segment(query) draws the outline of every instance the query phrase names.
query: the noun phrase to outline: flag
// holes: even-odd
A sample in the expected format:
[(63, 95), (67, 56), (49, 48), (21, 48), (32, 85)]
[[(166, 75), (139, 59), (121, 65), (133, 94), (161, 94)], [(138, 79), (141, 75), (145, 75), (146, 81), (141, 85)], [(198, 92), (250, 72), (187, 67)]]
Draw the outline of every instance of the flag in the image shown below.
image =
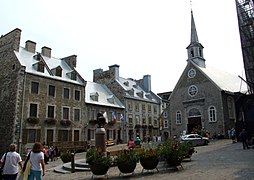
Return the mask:
[(108, 123), (108, 119), (107, 114), (105, 111), (103, 114), (104, 119), (105, 117), (105, 122)]
[(120, 116), (120, 121), (124, 121), (124, 117), (122, 113)]
[(112, 112), (112, 119), (114, 122), (115, 124), (116, 122), (116, 117), (114, 112)]

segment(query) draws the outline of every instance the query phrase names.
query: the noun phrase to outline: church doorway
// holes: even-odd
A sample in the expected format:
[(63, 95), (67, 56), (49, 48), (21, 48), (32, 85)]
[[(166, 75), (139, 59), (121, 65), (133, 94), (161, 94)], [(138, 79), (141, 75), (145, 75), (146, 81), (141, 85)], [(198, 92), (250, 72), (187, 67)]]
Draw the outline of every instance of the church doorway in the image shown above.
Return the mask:
[(189, 117), (188, 120), (187, 128), (188, 132), (187, 131), (188, 135), (190, 133), (198, 133), (198, 135), (201, 131), (202, 126), (201, 125), (201, 117)]

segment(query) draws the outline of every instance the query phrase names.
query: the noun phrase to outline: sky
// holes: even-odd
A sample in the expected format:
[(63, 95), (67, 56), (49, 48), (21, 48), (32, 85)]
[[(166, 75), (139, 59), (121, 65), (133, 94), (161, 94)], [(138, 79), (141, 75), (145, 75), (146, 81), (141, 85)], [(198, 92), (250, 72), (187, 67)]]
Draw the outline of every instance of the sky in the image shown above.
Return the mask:
[(126, 0), (24, 0), (1, 0), (0, 13), (0, 35), (4, 35), (16, 28), (21, 29), (21, 46), (25, 47), (25, 41), (30, 40), (36, 42), (36, 51), (41, 52), (41, 47), (46, 46), (52, 49), (51, 55), (56, 58), (63, 58), (74, 54), (77, 55), (77, 70), (86, 81), (93, 81), (93, 70), (101, 68), (105, 71), (110, 66), (116, 64), (120, 65), (119, 72), (119, 76), (125, 78), (142, 79), (144, 75), (151, 75), (151, 88), (154, 93), (159, 93), (172, 91), (187, 64), (187, 52), (186, 47), (190, 44), (191, 16), (191, 9), (192, 9), (198, 35), (199, 41), (204, 47), (204, 57), (206, 60), (206, 64), (231, 73), (236, 75), (244, 76), (244, 72), (238, 25), (235, 2), (235, 0)]

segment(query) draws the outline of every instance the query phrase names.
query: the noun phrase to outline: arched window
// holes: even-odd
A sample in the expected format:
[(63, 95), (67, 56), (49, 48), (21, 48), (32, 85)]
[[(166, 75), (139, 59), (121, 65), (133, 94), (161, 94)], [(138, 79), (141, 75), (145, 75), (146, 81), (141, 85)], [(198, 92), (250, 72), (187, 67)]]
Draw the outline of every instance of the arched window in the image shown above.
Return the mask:
[(216, 122), (217, 121), (216, 114), (216, 108), (214, 106), (210, 106), (212, 107), (209, 107), (208, 112), (209, 122)]
[(182, 118), (181, 113), (182, 112), (178, 111), (176, 113), (176, 124), (182, 124)]

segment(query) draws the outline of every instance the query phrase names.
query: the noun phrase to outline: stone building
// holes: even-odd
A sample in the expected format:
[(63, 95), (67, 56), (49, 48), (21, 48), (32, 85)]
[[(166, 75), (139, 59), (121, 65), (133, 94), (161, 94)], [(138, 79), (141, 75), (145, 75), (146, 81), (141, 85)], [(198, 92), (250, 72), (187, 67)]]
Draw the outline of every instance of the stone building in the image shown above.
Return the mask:
[(172, 93), (170, 99), (170, 108), (169, 113), (172, 126), (171, 131), (171, 135), (176, 135), (178, 136), (183, 133), (190, 133), (195, 132), (202, 133), (202, 131), (210, 131), (210, 138), (214, 135), (222, 135), (227, 136), (227, 129), (235, 126), (237, 118), (235, 103), (237, 96), (235, 95), (247, 90), (246, 84), (237, 76), (207, 66), (203, 54), (203, 46), (199, 42), (192, 11), (191, 13), (191, 40), (190, 44), (187, 48), (188, 57), (187, 64)]
[(124, 140), (126, 143), (129, 138), (134, 138), (138, 136), (144, 141), (155, 139), (159, 134), (159, 116), (161, 112), (160, 105), (161, 107), (161, 99), (158, 95), (154, 94), (151, 90), (151, 75), (146, 75), (140, 80), (129, 79), (123, 78), (119, 76), (119, 65), (113, 65), (109, 66), (109, 70), (105, 71), (98, 69), (94, 70), (93, 81), (97, 83), (105, 84), (123, 104), (125, 107), (124, 118)]
[(124, 106), (120, 101), (105, 85), (87, 81), (86, 88), (85, 93), (86, 91), (85, 99), (86, 107), (86, 111), (88, 122), (85, 128), (86, 134), (85, 140), (91, 145), (95, 145), (95, 132), (98, 125), (96, 124), (97, 114), (100, 112), (104, 114), (108, 122), (104, 127), (106, 131), (106, 135), (105, 139), (107, 142), (111, 142), (111, 144), (116, 144), (122, 142), (124, 136), (123, 132), (124, 126), (123, 120)]
[(13, 142), (18, 143), (19, 151), (23, 153), (27, 148), (31, 148), (34, 142), (38, 141), (43, 143), (75, 141), (84, 141), (85, 109), (84, 111), (85, 93), (85, 88), (86, 82), (76, 70), (76, 55), (60, 59), (55, 58), (51, 56), (51, 49), (45, 46), (41, 48), (41, 52), (36, 52), (36, 43), (30, 40), (26, 41), (25, 47), (20, 47), (21, 29), (15, 29), (0, 38), (0, 90), (0, 136), (2, 137), (0, 140), (0, 152), (3, 153), (8, 145)]

